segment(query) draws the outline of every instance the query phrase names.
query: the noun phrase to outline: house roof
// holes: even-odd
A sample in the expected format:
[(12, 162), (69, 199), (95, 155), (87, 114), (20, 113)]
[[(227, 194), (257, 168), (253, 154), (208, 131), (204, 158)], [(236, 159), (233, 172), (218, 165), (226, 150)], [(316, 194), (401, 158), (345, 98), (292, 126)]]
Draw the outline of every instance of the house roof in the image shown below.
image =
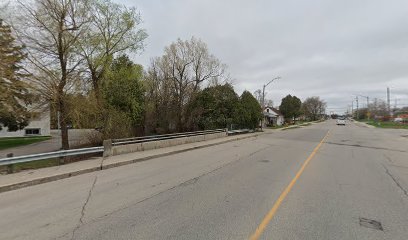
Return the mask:
[(266, 109), (268, 109), (272, 110), (275, 115), (278, 115), (283, 116), (283, 114), (277, 109), (273, 107), (267, 106), (264, 108), (264, 113)]

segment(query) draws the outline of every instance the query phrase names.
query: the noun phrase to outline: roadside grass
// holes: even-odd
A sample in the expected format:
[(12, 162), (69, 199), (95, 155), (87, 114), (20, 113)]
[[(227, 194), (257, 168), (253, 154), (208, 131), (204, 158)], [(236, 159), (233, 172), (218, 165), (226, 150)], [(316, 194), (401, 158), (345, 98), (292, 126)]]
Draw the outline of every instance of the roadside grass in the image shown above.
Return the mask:
[(27, 145), (34, 143), (43, 141), (47, 140), (51, 138), (50, 136), (39, 136), (35, 137), (12, 137), (0, 138), (0, 150), (2, 150), (15, 147)]
[(384, 128), (399, 129), (408, 129), (408, 124), (399, 123), (395, 122), (385, 122), (370, 120), (362, 120), (360, 121), (370, 125), (380, 128)]
[(100, 157), (103, 155), (100, 153), (91, 153), (82, 155), (74, 156), (70, 156), (62, 158), (55, 158), (49, 159), (39, 160), (28, 162), (12, 164), (10, 165), (0, 166), (0, 174), (10, 173), (14, 173), (26, 170), (36, 169), (50, 167), (61, 165), (69, 164), (71, 163), (90, 159), (94, 157)]
[(59, 165), (59, 159), (54, 159), (56, 158), (52, 159), (48, 159), (35, 161), (22, 163), (18, 163), (11, 165), (5, 166), (1, 166), (0, 168), (0, 172), (6, 173), (10, 167), (12, 170), (12, 172), (19, 172), (25, 170), (43, 168), (50, 167)]

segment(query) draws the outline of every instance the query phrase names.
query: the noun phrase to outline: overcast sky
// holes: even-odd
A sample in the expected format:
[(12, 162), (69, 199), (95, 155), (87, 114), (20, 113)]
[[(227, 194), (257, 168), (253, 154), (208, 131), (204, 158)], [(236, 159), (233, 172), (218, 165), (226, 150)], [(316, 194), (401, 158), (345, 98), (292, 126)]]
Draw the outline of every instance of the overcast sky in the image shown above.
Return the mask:
[[(267, 87), (267, 98), (273, 100), (279, 106), (281, 98), (288, 94), (296, 95), (302, 99), (311, 96), (319, 96), (328, 103), (329, 111), (344, 112), (351, 103), (354, 94), (368, 95), (371, 99), (378, 98), (386, 100), (386, 87), (390, 87), (393, 106), (396, 98), (399, 106), (408, 105), (408, 0), (369, 0), (365, 1), (351, 0), (316, 0), (298, 1), (288, 0), (282, 1), (260, 0), (256, 1), (220, 0), (114, 0), (120, 3), (138, 8), (144, 21), (143, 26), (149, 35), (144, 52), (134, 57), (135, 61), (147, 67), (151, 57), (162, 55), (164, 47), (179, 38), (188, 39), (194, 36), (200, 38), (207, 43), (211, 53), (229, 66), (228, 70), (234, 80), (234, 87), (239, 94), (244, 90), (254, 91), (276, 76), (283, 77)], [(361, 97), (360, 102), (365, 106), (365, 100)]]

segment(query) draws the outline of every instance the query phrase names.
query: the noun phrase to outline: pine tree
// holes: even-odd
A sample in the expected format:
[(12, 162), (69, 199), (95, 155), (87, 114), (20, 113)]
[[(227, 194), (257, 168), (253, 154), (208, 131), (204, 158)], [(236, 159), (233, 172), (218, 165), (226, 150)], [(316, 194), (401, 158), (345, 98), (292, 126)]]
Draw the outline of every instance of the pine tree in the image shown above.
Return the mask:
[(16, 131), (23, 128), (28, 125), (29, 116), (26, 105), (30, 103), (30, 96), (27, 85), (23, 80), (28, 76), (23, 71), (21, 64), (25, 58), (25, 54), (23, 52), (24, 47), (16, 44), (16, 39), (13, 37), (11, 27), (5, 24), (1, 18), (0, 21), (0, 130), (4, 127), (8, 127), (8, 131)]

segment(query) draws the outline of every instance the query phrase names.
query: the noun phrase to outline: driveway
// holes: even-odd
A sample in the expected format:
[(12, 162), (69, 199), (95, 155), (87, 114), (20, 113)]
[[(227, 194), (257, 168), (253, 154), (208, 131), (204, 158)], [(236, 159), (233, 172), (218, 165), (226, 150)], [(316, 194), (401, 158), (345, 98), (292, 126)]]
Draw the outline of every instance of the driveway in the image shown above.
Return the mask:
[[(3, 150), (0, 151), (0, 158), (5, 158), (7, 154), (12, 153), (16, 156), (20, 156), (24, 155), (41, 153), (48, 152), (57, 151), (61, 149), (61, 138), (59, 130), (51, 130), (51, 139), (31, 144)], [(70, 147), (80, 146), (89, 142), (88, 136), (96, 131), (92, 129), (69, 129), (69, 139)]]

